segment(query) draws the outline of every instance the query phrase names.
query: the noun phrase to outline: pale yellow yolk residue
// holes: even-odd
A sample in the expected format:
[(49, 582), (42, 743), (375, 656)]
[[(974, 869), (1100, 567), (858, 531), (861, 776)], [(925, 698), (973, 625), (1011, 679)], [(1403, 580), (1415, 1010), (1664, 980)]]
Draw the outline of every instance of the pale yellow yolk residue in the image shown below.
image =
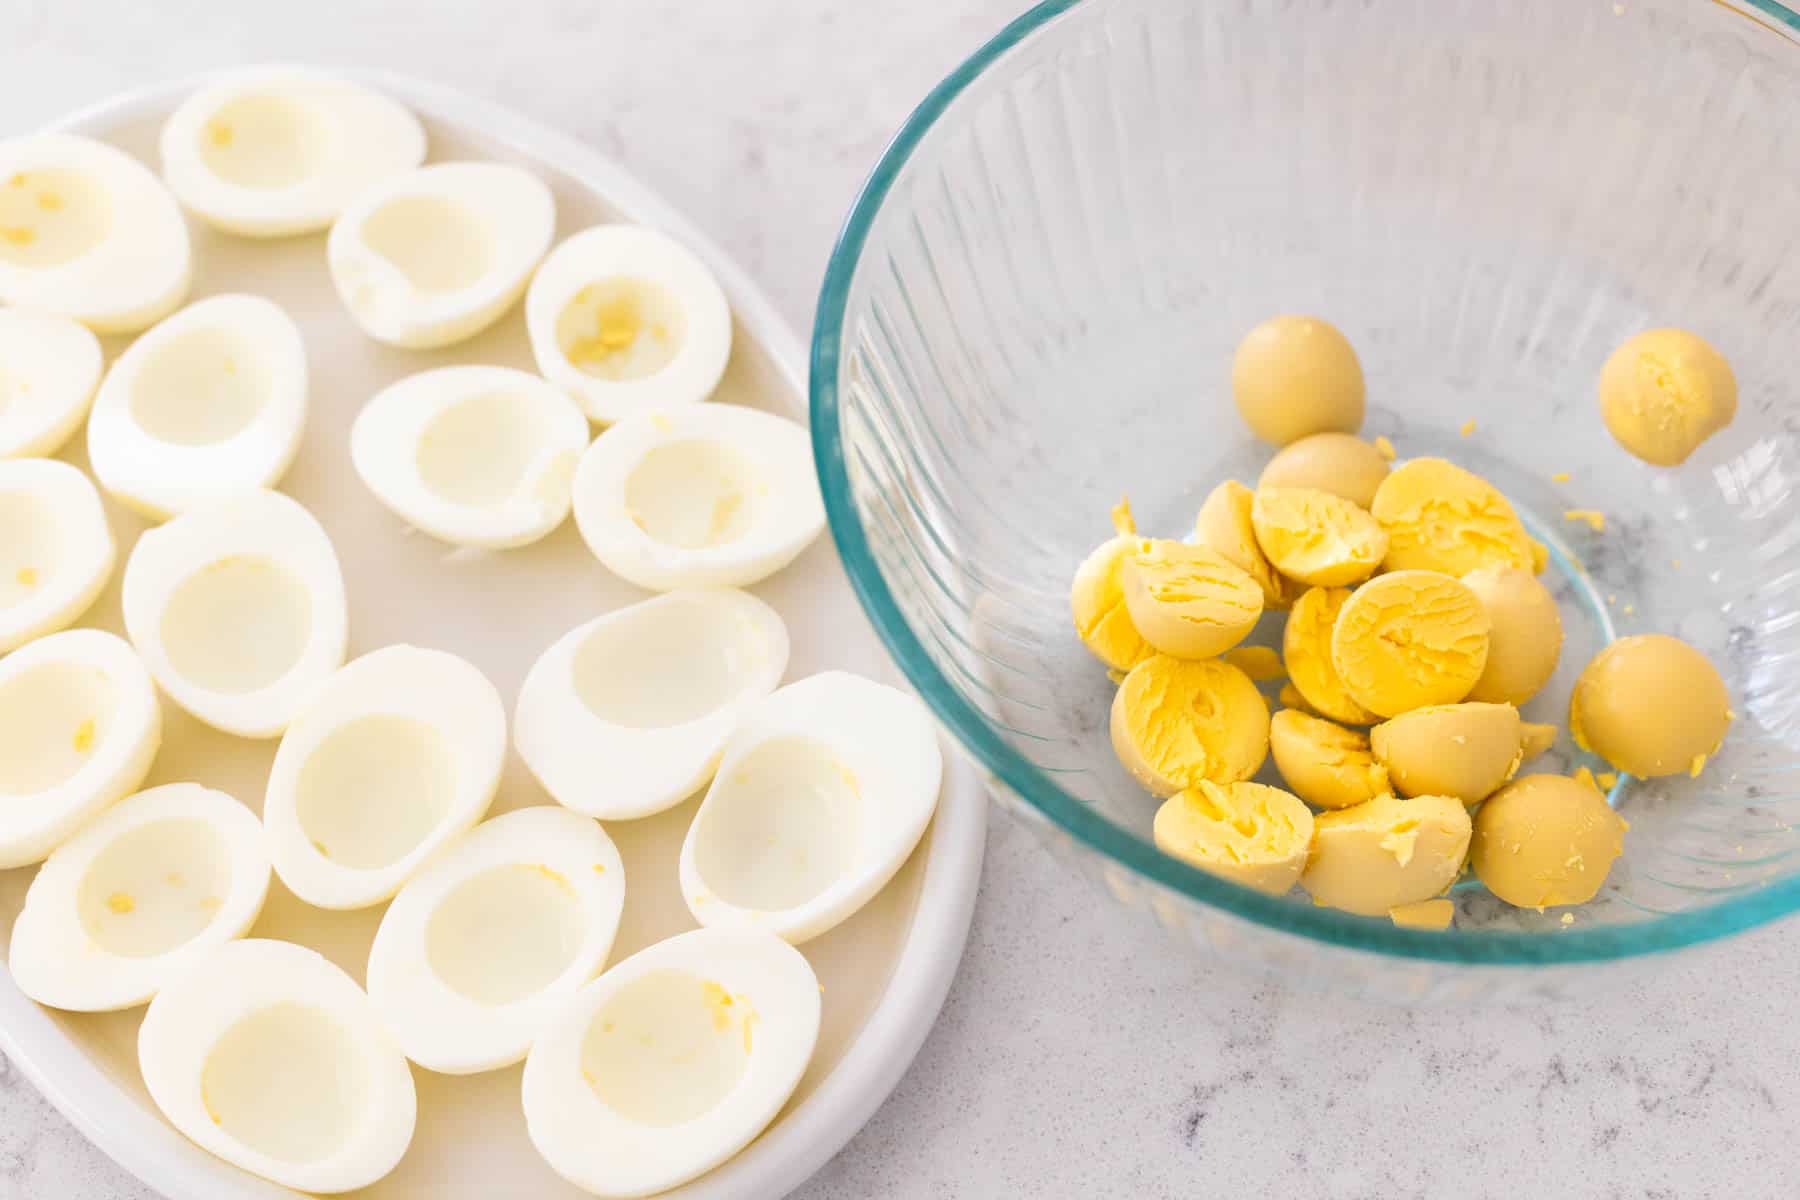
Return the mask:
[(96, 721), (92, 718), (86, 718), (78, 725), (72, 737), (72, 745), (74, 750), (79, 753), (87, 753), (93, 746), (96, 735)]
[(1269, 721), (1267, 705), (1253, 682), (1240, 670), (1219, 660), (1190, 661), (1157, 654), (1130, 670), (1111, 706), (1110, 737), (1123, 766), (1149, 791), (1163, 797), (1204, 781), (1225, 784), (1247, 779), (1260, 768), (1268, 753)]
[(34, 567), (20, 567), (15, 574), (16, 582), (23, 587), (33, 587), (39, 582), (39, 572)]
[(1535, 908), (1588, 902), (1597, 894), (1623, 846), (1626, 823), (1609, 808), (1601, 791), (1592, 782), (1554, 775), (1532, 775), (1517, 780), (1490, 797), (1476, 812), (1470, 860), (1476, 875), (1493, 893), (1514, 906)]
[(1213, 489), (1202, 506), (1196, 520), (1195, 533), (1197, 539), (1251, 576), (1262, 590), (1264, 609), (1284, 610), (1290, 606), (1300, 589), (1276, 571), (1257, 541), (1252, 517), (1254, 493), (1239, 481), (1227, 480)]
[(1408, 799), (1384, 795), (1354, 807), (1317, 816), (1313, 852), (1301, 882), (1317, 903), (1368, 916), (1386, 916), (1391, 910), (1434, 898), (1447, 890), (1459, 874), (1470, 842), (1471, 820), (1465, 807), (1453, 798), (1424, 796)]
[(1224, 785), (1202, 782), (1171, 797), (1160, 807), (1153, 822), (1153, 837), (1158, 848), (1201, 869), (1271, 895), (1283, 895), (1297, 882), (1305, 865), (1313, 834), (1314, 818), (1298, 798), (1279, 789), (1246, 781)]
[(1426, 458), (1412, 460), (1391, 473), (1378, 490), (1371, 511), (1388, 536), (1389, 544), (1384, 565), (1387, 570), (1432, 570), (1459, 577), (1480, 567), (1493, 565), (1529, 568), (1534, 564), (1531, 541), (1507, 499), (1487, 481), (1442, 459)]
[(1654, 329), (1629, 338), (1608, 359), (1600, 372), (1599, 393), (1602, 416), (1611, 434), (1627, 451), (1656, 466), (1675, 466), (1685, 461), (1702, 442), (1731, 423), (1737, 409), (1737, 385), (1728, 361), (1701, 337), (1678, 329)]
[(1387, 771), (1374, 757), (1368, 735), (1302, 712), (1289, 709), (1275, 713), (1271, 720), (1270, 745), (1275, 764), (1289, 787), (1306, 802), (1323, 809), (1344, 809), (1392, 791)]
[(636, 341), (642, 327), (642, 319), (635, 301), (628, 295), (619, 295), (610, 300), (597, 302), (590, 292), (577, 296), (577, 303), (594, 303), (593, 333), (588, 337), (577, 340), (567, 353), (570, 361), (578, 366), (597, 364), (627, 349)]
[(1332, 633), (1340, 612), (1352, 594), (1348, 589), (1312, 589), (1302, 595), (1291, 610), (1284, 633), (1283, 654), (1292, 683), (1309, 708), (1326, 717), (1349, 724), (1371, 724), (1378, 717), (1352, 698), (1332, 661), (1331, 646)]
[(1374, 573), (1388, 551), (1388, 536), (1369, 513), (1339, 496), (1318, 489), (1265, 487), (1256, 492), (1251, 515), (1258, 543), (1276, 569), (1289, 578), (1310, 586), (1337, 587), (1361, 582)]
[(117, 892), (110, 895), (106, 901), (108, 909), (115, 914), (124, 915), (135, 911), (135, 900), (131, 895), (121, 892)]
[(1209, 548), (1171, 540), (1151, 540), (1139, 542), (1124, 556), (1121, 584), (1132, 625), (1155, 650), (1181, 658), (1196, 659), (1214, 657), (1240, 642), (1254, 627), (1262, 612), (1263, 592), (1248, 574)]
[(1491, 620), (1473, 591), (1456, 579), (1430, 571), (1408, 570), (1380, 576), (1357, 590), (1343, 606), (1332, 632), (1330, 657), (1346, 689), (1359, 704), (1381, 716), (1396, 716), (1416, 708), (1457, 703), (1467, 696), (1486, 666)]
[(1071, 609), (1075, 631), (1091, 653), (1109, 668), (1125, 672), (1155, 652), (1135, 628), (1126, 606), (1122, 580), (1124, 557), (1143, 540), (1136, 537), (1128, 501), (1122, 499), (1112, 514), (1116, 535), (1090, 553), (1076, 572), (1071, 589)]

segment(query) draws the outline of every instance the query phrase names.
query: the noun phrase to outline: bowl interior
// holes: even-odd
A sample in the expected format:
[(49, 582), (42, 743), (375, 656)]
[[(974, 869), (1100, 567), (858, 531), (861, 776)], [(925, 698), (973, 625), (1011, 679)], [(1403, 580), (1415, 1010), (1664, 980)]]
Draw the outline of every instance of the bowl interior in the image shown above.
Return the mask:
[[(1799, 51), (1777, 5), (1749, 13), (1697, 0), (1610, 2), (1153, 4), (1144, 0), (1094, 0), (1035, 9), (944, 83), (896, 140), (849, 220), (821, 301), (814, 361), (814, 426), (835, 532), (866, 605), (915, 682), (1009, 794), (1127, 880), (1296, 933), (1411, 956), (1505, 962), (1616, 957), (1701, 940), (1800, 904), (1800, 673), (1800, 411), (1789, 392), (1799, 361)], [(1344, 328), (1363, 360), (1371, 406), (1365, 434), (1391, 437), (1402, 458), (1439, 453), (1492, 478), (1555, 553), (1549, 575), (1569, 634), (1557, 676), (1524, 715), (1565, 726), (1568, 689), (1590, 655), (1617, 634), (1658, 631), (1691, 640), (1722, 668), (1740, 720), (1702, 778), (1620, 782), (1612, 797), (1633, 825), (1605, 891), (1569, 925), (1465, 888), (1454, 933), (1430, 934), (1251, 894), (1158, 855), (1148, 843), (1155, 803), (1118, 766), (1106, 733), (1112, 683), (1071, 631), (1067, 586), (1077, 562), (1110, 533), (1106, 510), (1127, 493), (1146, 533), (1185, 537), (1205, 493), (1227, 476), (1253, 483), (1268, 455), (1235, 415), (1227, 377), (1234, 344), (1257, 321), (1279, 312), (1315, 312)], [(1645, 466), (1610, 440), (1594, 399), (1600, 363), (1628, 335), (1659, 324), (1692, 328), (1724, 350), (1741, 386), (1737, 421), (1678, 470)], [(1583, 760), (1565, 736), (1535, 770), (1569, 770)], [(1564, 518), (1571, 508), (1604, 512), (1604, 532)]]

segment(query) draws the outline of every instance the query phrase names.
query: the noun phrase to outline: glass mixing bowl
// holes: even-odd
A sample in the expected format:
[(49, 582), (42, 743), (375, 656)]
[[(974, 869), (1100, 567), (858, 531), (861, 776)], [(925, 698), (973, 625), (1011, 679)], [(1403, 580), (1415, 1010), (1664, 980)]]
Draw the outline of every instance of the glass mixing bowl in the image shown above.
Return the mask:
[[(925, 98), (876, 167), (846, 222), (820, 298), (810, 378), (815, 449), (833, 533), (868, 614), (916, 688), (989, 775), (996, 795), (1070, 865), (1201, 955), (1358, 992), (1419, 999), (1558, 997), (1596, 977), (1595, 964), (1637, 961), (1772, 920), (1800, 904), (1800, 407), (1791, 394), (1800, 360), (1800, 16), (1767, 0), (1733, 6), (1704, 0), (1053, 1), (1008, 26)], [(1423, 932), (1248, 891), (1160, 854), (1149, 841), (1154, 802), (1118, 767), (1106, 731), (1112, 684), (1072, 633), (1067, 594), (1076, 563), (1109, 534), (1108, 508), (1128, 492), (1144, 532), (1184, 537), (1207, 490), (1226, 476), (1253, 481), (1267, 455), (1236, 416), (1227, 381), (1234, 344), (1257, 321), (1282, 311), (1320, 314), (1347, 331), (1369, 380), (1368, 436), (1387, 434), (1404, 457), (1442, 453), (1494, 479), (1554, 554), (1549, 573), (1569, 635), (1558, 674), (1525, 717), (1564, 724), (1572, 680), (1597, 648), (1625, 632), (1671, 632), (1703, 648), (1723, 670), (1740, 719), (1701, 778), (1619, 782), (1611, 797), (1632, 825), (1601, 897), (1571, 913), (1516, 910), (1465, 884), (1453, 931)], [(1594, 398), (1600, 363), (1630, 333), (1661, 324), (1696, 329), (1734, 362), (1742, 394), (1736, 421), (1678, 470), (1647, 467), (1610, 440)], [(1532, 770), (1571, 770), (1582, 761), (1566, 738)], [(1564, 518), (1570, 508), (1604, 512), (1604, 532)]]

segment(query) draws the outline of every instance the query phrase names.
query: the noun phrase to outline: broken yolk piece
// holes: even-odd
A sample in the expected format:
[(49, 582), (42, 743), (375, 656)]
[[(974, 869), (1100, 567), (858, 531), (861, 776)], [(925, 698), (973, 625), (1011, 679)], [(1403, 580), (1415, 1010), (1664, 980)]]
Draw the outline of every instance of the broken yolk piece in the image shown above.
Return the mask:
[(1441, 458), (1414, 459), (1391, 473), (1377, 491), (1371, 511), (1390, 539), (1384, 566), (1391, 571), (1421, 569), (1459, 577), (1480, 567), (1492, 565), (1532, 568), (1534, 560), (1531, 540), (1507, 499), (1487, 481)]
[(1389, 459), (1378, 447), (1351, 434), (1328, 432), (1313, 435), (1292, 443), (1275, 454), (1258, 478), (1258, 488), (1312, 488), (1332, 493), (1364, 509), (1369, 507), (1377, 490), (1389, 473)]
[(1336, 587), (1357, 583), (1371, 576), (1389, 550), (1387, 534), (1369, 513), (1339, 496), (1312, 488), (1261, 488), (1254, 496), (1252, 519), (1257, 540), (1267, 558), (1282, 575), (1310, 586)]
[(1553, 724), (1521, 722), (1521, 743), (1520, 750), (1521, 762), (1529, 760), (1553, 748), (1558, 735), (1558, 727)]
[(1715, 667), (1699, 651), (1678, 639), (1663, 635), (1640, 635), (1620, 639), (1600, 651), (1580, 674), (1571, 697), (1570, 724), (1577, 743), (1621, 771), (1643, 778), (1689, 773), (1719, 750), (1732, 719), (1728, 690)]
[(1110, 715), (1110, 736), (1121, 763), (1146, 789), (1161, 797), (1204, 782), (1230, 784), (1253, 776), (1268, 756), (1269, 720), (1267, 704), (1249, 677), (1237, 668), (1216, 659), (1196, 661), (1156, 654), (1130, 670), (1115, 696)]
[(1731, 423), (1737, 409), (1737, 386), (1729, 362), (1701, 337), (1679, 329), (1647, 330), (1625, 341), (1607, 360), (1600, 373), (1599, 398), (1604, 423), (1621, 446), (1641, 459), (1656, 466), (1675, 466), (1685, 461), (1702, 442)]
[(1077, 569), (1071, 588), (1071, 611), (1076, 632), (1090, 652), (1110, 669), (1126, 671), (1155, 652), (1137, 631), (1126, 608), (1121, 577), (1124, 557), (1139, 543), (1127, 500), (1122, 500), (1112, 513), (1116, 535), (1095, 549)]
[(1134, 627), (1151, 646), (1164, 654), (1193, 659), (1214, 657), (1242, 641), (1254, 627), (1262, 612), (1263, 591), (1248, 574), (1210, 548), (1171, 540), (1142, 540), (1132, 547), (1123, 559), (1122, 582), (1126, 607)]
[(1252, 517), (1254, 493), (1237, 480), (1227, 480), (1213, 489), (1202, 506), (1196, 519), (1195, 534), (1200, 543), (1209, 547), (1251, 576), (1263, 591), (1265, 609), (1284, 610), (1290, 607), (1300, 589), (1277, 572), (1264, 553), (1256, 538)]
[(1284, 633), (1283, 654), (1294, 687), (1309, 707), (1324, 717), (1349, 724), (1370, 724), (1379, 718), (1354, 699), (1340, 677), (1332, 659), (1331, 642), (1336, 620), (1352, 593), (1347, 589), (1314, 588), (1303, 594), (1296, 602), (1288, 618)]
[(1287, 672), (1278, 652), (1268, 646), (1239, 646), (1228, 651), (1222, 656), (1224, 660), (1240, 669), (1254, 681), (1260, 683), (1286, 678)]
[(1458, 703), (1465, 698), (1480, 676), (1487, 660), (1490, 626), (1488, 615), (1474, 592), (1458, 580), (1431, 571), (1407, 570), (1381, 576), (1353, 592), (1340, 611), (1331, 635), (1331, 659), (1345, 687), (1358, 704), (1380, 716), (1393, 717), (1417, 708)]
[(1516, 568), (1485, 567), (1464, 576), (1463, 581), (1481, 601), (1491, 621), (1489, 653), (1483, 672), (1469, 696), (1472, 700), (1523, 705), (1549, 682), (1558, 664), (1564, 633), (1557, 605), (1550, 591), (1530, 572)]
[[(637, 305), (630, 296), (623, 294), (595, 304), (593, 333), (589, 336), (576, 340), (567, 353), (570, 362), (578, 366), (600, 363), (631, 346), (636, 340), (642, 328), (642, 318)], [(593, 298), (577, 296), (577, 304)]]
[(1314, 817), (1299, 799), (1281, 789), (1248, 781), (1222, 785), (1203, 781), (1170, 797), (1159, 807), (1153, 822), (1153, 839), (1159, 849), (1196, 867), (1264, 893), (1279, 896), (1289, 891), (1301, 876), (1313, 838)]
[(1433, 931), (1442, 931), (1451, 925), (1455, 912), (1455, 903), (1447, 898), (1438, 898), (1392, 907), (1388, 914), (1395, 927)]
[(1309, 804), (1324, 809), (1346, 809), (1392, 791), (1387, 770), (1375, 760), (1368, 735), (1290, 708), (1273, 715), (1270, 730), (1270, 747), (1276, 766), (1289, 788)]
[(1598, 893), (1622, 848), (1625, 822), (1608, 806), (1602, 792), (1584, 782), (1558, 775), (1533, 775), (1516, 780), (1489, 798), (1476, 812), (1470, 858), (1476, 877), (1499, 898), (1514, 906), (1541, 909), (1547, 906), (1586, 903)]
[(1457, 798), (1467, 805), (1477, 804), (1513, 776), (1521, 761), (1521, 725), (1516, 708), (1509, 704), (1465, 703), (1412, 710), (1373, 728), (1369, 738), (1376, 758), (1385, 766), (1397, 792), (1404, 796), (1435, 795)]
[(1345, 809), (1316, 817), (1313, 853), (1300, 882), (1317, 903), (1362, 915), (1385, 916), (1394, 909), (1436, 897), (1448, 889), (1459, 875), (1471, 838), (1471, 819), (1465, 807), (1454, 798), (1427, 796), (1403, 799), (1388, 795)]

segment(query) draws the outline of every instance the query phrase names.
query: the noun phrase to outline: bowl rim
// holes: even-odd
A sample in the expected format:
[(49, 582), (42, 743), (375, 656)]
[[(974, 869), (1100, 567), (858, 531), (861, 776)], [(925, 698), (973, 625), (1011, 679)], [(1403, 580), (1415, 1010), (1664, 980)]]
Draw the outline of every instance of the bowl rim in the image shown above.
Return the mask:
[[(858, 600), (900, 669), (940, 720), (989, 775), (1082, 845), (1185, 898), (1269, 929), (1345, 949), (1433, 962), (1506, 966), (1599, 963), (1678, 949), (1742, 932), (1800, 909), (1800, 874), (1700, 909), (1624, 925), (1575, 926), (1546, 933), (1418, 930), (1262, 895), (1164, 854), (1079, 801), (996, 733), (984, 715), (957, 692), (906, 620), (876, 562), (852, 496), (840, 425), (839, 367), (849, 293), (863, 250), (891, 189), (923, 140), (959, 96), (1002, 57), (1061, 15), (1096, 0), (1043, 0), (1001, 29), (938, 83), (915, 108), (884, 150), (852, 203), (829, 257), (816, 310), (810, 357), (810, 417), (814, 456), (830, 528)], [(1737, 0), (1737, 4), (1770, 18), (1786, 35), (1800, 40), (1800, 13), (1775, 0)]]

